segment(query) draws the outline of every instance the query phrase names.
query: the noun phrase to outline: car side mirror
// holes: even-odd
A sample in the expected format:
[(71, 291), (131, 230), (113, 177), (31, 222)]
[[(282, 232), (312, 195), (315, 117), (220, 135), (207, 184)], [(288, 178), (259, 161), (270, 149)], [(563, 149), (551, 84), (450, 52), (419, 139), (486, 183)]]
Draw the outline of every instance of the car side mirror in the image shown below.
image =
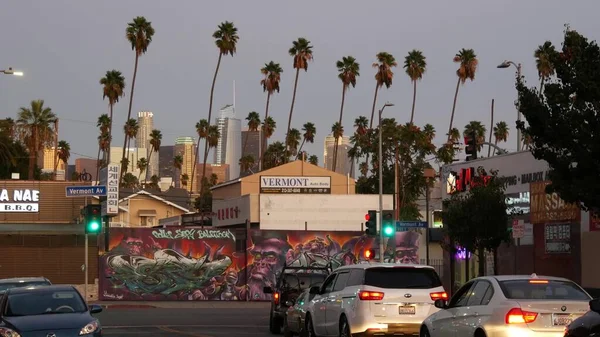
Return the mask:
[(294, 305), (294, 301), (293, 300), (289, 300), (285, 302), (285, 305), (288, 307), (290, 307)]
[(590, 310), (595, 312), (600, 313), (600, 298), (595, 298), (597, 299), (594, 299), (589, 302)]
[(310, 288), (309, 293), (315, 295), (321, 294), (320, 293), (320, 287), (318, 286), (314, 286)]
[(434, 301), (434, 306), (437, 308), (442, 309), (446, 309), (448, 308), (448, 304), (446, 300), (440, 299), (438, 299)]
[(96, 304), (92, 304), (90, 307), (90, 313), (93, 314), (99, 313), (103, 311), (102, 307), (101, 306)]
[(273, 293), (273, 289), (270, 287), (263, 287), (263, 293), (267, 294), (271, 294)]

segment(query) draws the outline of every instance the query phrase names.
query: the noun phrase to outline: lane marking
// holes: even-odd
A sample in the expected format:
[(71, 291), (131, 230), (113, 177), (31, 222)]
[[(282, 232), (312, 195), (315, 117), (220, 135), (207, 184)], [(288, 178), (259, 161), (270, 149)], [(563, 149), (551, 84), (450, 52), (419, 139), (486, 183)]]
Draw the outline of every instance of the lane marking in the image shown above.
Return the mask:
[(213, 336), (195, 333), (193, 332), (186, 332), (178, 330), (172, 329), (170, 327), (164, 326), (159, 326), (158, 329), (167, 332), (174, 333), (180, 335), (190, 336), (197, 337), (213, 337)]
[(167, 325), (134, 325), (112, 326), (103, 326), (102, 329), (129, 329), (152, 328), (159, 328), (167, 326), (177, 328), (216, 328), (225, 329), (248, 328), (268, 328), (268, 325), (174, 325), (171, 324)]

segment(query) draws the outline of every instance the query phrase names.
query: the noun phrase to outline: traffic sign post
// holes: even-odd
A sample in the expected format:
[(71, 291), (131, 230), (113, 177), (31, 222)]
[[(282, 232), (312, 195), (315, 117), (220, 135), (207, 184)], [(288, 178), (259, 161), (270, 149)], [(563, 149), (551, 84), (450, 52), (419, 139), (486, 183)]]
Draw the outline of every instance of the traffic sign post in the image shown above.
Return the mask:
[(66, 193), (66, 197), (77, 197), (100, 196), (106, 196), (106, 186), (99, 185), (97, 186), (69, 186), (65, 187)]
[(514, 273), (517, 274), (518, 249), (519, 246), (520, 248), (520, 241), (524, 236), (524, 220), (520, 220), (514, 219), (512, 225), (512, 236), (515, 241), (516, 241), (514, 258)]

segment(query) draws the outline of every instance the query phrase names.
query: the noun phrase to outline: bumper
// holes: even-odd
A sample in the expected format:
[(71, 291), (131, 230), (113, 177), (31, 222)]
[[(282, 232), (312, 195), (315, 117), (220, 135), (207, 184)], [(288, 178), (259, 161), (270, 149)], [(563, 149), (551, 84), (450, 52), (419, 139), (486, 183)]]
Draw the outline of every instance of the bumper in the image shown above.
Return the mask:
[[(369, 328), (365, 331), (361, 332), (352, 332), (352, 336), (364, 337), (381, 336), (419, 336), (421, 324), (411, 323), (398, 323), (394, 324), (377, 324), (381, 326), (374, 328)], [(387, 325), (387, 327), (384, 326)]]
[(534, 331), (530, 329), (526, 328), (514, 328), (501, 328), (494, 330), (493, 328), (486, 332), (486, 337), (513, 337), (517, 336), (522, 337), (564, 337), (564, 331)]

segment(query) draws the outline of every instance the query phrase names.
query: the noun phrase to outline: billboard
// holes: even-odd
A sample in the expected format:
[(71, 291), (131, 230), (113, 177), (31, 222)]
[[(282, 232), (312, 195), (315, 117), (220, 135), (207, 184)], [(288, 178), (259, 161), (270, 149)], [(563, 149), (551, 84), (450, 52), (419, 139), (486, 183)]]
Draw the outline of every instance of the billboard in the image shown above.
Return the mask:
[(308, 176), (260, 176), (260, 193), (283, 193), (306, 194), (331, 194), (331, 177), (325, 176), (316, 176), (312, 177)]

